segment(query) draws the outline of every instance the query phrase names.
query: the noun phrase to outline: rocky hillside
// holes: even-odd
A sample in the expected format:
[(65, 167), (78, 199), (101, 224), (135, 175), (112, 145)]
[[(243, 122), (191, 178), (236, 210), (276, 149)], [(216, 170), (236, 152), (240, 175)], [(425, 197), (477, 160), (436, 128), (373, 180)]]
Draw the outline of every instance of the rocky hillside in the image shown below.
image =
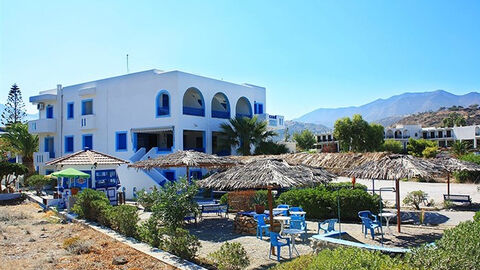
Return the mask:
[(397, 122), (395, 124), (420, 124), (425, 127), (433, 126), (437, 127), (442, 125), (443, 119), (449, 117), (451, 113), (456, 113), (462, 116), (466, 121), (466, 125), (480, 124), (480, 109), (477, 105), (473, 105), (466, 108), (459, 106), (455, 106), (448, 108), (440, 108), (438, 111), (432, 112), (433, 111), (420, 113), (415, 114), (405, 117)]

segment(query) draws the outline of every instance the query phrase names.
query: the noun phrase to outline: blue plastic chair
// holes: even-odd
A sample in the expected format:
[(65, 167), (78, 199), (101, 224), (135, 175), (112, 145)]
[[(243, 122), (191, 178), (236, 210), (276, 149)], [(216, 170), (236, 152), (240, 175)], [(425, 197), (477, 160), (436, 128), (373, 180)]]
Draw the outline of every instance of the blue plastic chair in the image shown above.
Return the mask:
[(282, 205), (278, 205), (277, 208), (287, 209), (283, 211), (280, 213), (284, 216), (288, 216), (288, 211), (290, 207), (291, 206), (284, 204), (280, 204)]
[(305, 241), (307, 237), (307, 225), (304, 217), (302, 216), (291, 216), (290, 223), (290, 229), (296, 229), (304, 231), (301, 235), (302, 240)]
[(291, 207), (290, 206), (289, 211), (296, 212), (303, 212), (303, 209), (300, 207)]
[[(380, 222), (377, 216), (372, 214), (371, 211), (367, 210), (358, 212), (359, 219), (366, 218), (367, 218), (371, 220), (373, 224), (375, 224), (379, 226), (381, 226)], [(365, 228), (363, 221), (362, 223), (362, 232), (364, 232), (364, 228)]]
[[(335, 223), (339, 222), (338, 221), (338, 219), (328, 219), (326, 220), (318, 223), (318, 234), (320, 234), (320, 230), (324, 231), (323, 232), (323, 233), (327, 233), (330, 232), (335, 231)], [(326, 224), (327, 224), (327, 226), (326, 228), (322, 227), (322, 226)]]
[[(290, 240), (291, 239), (287, 238), (280, 237), (278, 233), (270, 232), (270, 242), (269, 257), (271, 260), (272, 248), (272, 247), (276, 247), (277, 249), (277, 261), (281, 261), (280, 260), (281, 247), (286, 246), (288, 246), (289, 250), (289, 256), (291, 259), (291, 249)], [(286, 242), (281, 241), (278, 239), (286, 240)]]
[(258, 214), (254, 216), (254, 217), (257, 222), (257, 226), (256, 237), (261, 239), (262, 241), (263, 239), (263, 234), (268, 235), (270, 225), (265, 223), (266, 214)]
[(363, 226), (364, 224), (365, 230), (364, 235), (366, 238), (367, 232), (367, 230), (370, 230), (371, 236), (373, 240), (374, 238), (374, 234), (375, 236), (374, 229), (378, 229), (377, 230), (381, 227), (377, 224), (373, 223), (373, 222), (370, 218), (362, 217), (361, 216), (362, 222)]

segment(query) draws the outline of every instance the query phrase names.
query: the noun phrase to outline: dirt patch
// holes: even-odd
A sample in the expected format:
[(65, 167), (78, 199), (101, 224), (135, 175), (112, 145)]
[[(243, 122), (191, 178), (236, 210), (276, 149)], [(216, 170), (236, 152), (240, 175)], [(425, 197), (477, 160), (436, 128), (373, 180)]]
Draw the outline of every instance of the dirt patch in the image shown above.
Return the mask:
[[(33, 203), (27, 203), (13, 206), (0, 206), (0, 269), (125, 269), (173, 269), (159, 261), (109, 237), (82, 225), (70, 223), (65, 224), (52, 212), (43, 212), (39, 206)], [(121, 257), (121, 264), (118, 263)]]

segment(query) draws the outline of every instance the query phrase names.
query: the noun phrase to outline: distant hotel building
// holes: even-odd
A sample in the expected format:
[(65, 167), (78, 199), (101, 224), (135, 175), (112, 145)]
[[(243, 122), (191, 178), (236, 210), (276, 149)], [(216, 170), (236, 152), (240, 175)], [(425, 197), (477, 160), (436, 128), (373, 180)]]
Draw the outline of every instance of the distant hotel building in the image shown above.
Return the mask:
[[(448, 127), (444, 128), (440, 127), (426, 127), (424, 128), (420, 125), (397, 125), (393, 127), (386, 127), (384, 130), (385, 139), (393, 139), (402, 142), (404, 149), (406, 149), (409, 138), (420, 139), (425, 139), (437, 142), (439, 147), (448, 147), (456, 140), (469, 142), (472, 148), (477, 148), (480, 137), (480, 125), (476, 125), (459, 127)], [(333, 136), (333, 131), (316, 134), (317, 139), (316, 148), (326, 152), (325, 147), (333, 145), (339, 149), (338, 142)]]
[[(40, 119), (28, 122), (30, 132), (39, 135), (40, 142), (39, 151), (34, 154), (34, 163), (40, 174), (50, 173), (52, 168), (44, 165), (49, 160), (87, 148), (92, 149), (134, 162), (181, 150), (193, 150), (220, 155), (236, 154), (230, 149), (224, 149), (219, 146), (220, 124), (236, 116), (252, 117), (256, 114), (260, 120), (267, 121), (270, 129), (284, 128), (284, 116), (266, 114), (266, 88), (250, 84), (237, 84), (177, 71), (164, 72), (159, 70), (150, 70), (64, 87), (59, 84), (56, 89), (41, 92), (37, 95), (30, 97), (30, 102), (37, 105)], [(172, 181), (185, 174), (184, 169), (139, 171), (122, 166), (116, 170), (121, 183), (126, 190), (127, 197), (132, 197), (132, 191), (163, 184), (167, 181)], [(200, 178), (203, 172), (195, 169), (191, 171), (193, 177)]]

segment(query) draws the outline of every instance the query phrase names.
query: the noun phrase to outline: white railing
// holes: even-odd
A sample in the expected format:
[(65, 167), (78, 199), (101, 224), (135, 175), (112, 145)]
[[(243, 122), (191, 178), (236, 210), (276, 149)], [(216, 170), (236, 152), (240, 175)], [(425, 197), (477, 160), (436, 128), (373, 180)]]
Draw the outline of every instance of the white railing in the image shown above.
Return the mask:
[(38, 134), (39, 133), (55, 133), (56, 131), (56, 119), (40, 119), (36, 120), (30, 121), (28, 123), (28, 128), (30, 133)]
[(82, 115), (80, 119), (80, 128), (83, 130), (95, 129), (96, 127), (96, 119), (95, 115)]

